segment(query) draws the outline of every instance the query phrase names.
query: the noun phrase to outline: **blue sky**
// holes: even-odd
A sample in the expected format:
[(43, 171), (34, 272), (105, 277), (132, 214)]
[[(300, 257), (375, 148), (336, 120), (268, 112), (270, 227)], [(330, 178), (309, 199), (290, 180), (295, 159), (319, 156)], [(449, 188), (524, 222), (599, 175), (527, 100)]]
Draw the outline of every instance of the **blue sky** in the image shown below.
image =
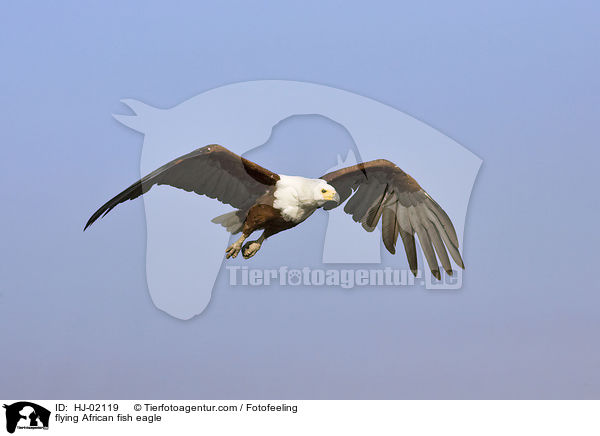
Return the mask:
[[(0, 46), (3, 55), (0, 184), (3, 206), (0, 216), (4, 248), (0, 264), (0, 323), (4, 353), (0, 381), (4, 397), (23, 398), (447, 398), (596, 398), (600, 397), (599, 296), (596, 281), (599, 212), (596, 187), (600, 77), (598, 5), (592, 2), (553, 2), (547, 5), (519, 2), (462, 2), (417, 4), (301, 3), (277, 6), (264, 3), (179, 4), (98, 2), (90, 4), (17, 2), (3, 6), (0, 22)], [(156, 309), (148, 295), (145, 276), (145, 227), (143, 202), (131, 202), (116, 210), (89, 233), (80, 232), (85, 221), (100, 204), (138, 178), (143, 136), (117, 123), (110, 114), (128, 112), (118, 100), (129, 97), (166, 109), (209, 89), (231, 83), (259, 79), (285, 79), (320, 83), (364, 95), (403, 111), (451, 137), (483, 159), (467, 215), (463, 250), (467, 272), (459, 292), (434, 292), (421, 289), (244, 289), (225, 286), (225, 275), (206, 312), (190, 321), (179, 321)], [(299, 130), (318, 141), (321, 135), (345, 137), (309, 119), (285, 126), (277, 138), (283, 145)], [(300, 233), (282, 236), (270, 253), (300, 238)], [(306, 230), (323, 231), (324, 217), (318, 215)], [(301, 255), (308, 260), (319, 248), (311, 245)]]

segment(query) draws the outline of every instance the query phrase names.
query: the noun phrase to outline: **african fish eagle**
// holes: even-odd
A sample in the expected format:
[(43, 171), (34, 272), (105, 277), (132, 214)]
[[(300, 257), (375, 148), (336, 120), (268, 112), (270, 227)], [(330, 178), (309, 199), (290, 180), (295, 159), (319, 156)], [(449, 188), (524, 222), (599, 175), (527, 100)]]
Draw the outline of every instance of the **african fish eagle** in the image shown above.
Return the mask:
[[(388, 251), (394, 255), (396, 242), (400, 234), (411, 271), (417, 275), (416, 233), (432, 273), (439, 281), (440, 275), (436, 254), (448, 274), (453, 274), (448, 252), (459, 267), (465, 268), (458, 247), (458, 239), (452, 223), (447, 214), (415, 180), (392, 162), (382, 159), (362, 163), (328, 173), (317, 180), (274, 173), (218, 145), (209, 145), (175, 159), (147, 175), (107, 202), (94, 213), (85, 226), (84, 230), (119, 204), (136, 198), (145, 193), (154, 185), (167, 185), (210, 197), (233, 206), (236, 210), (214, 218), (212, 222), (223, 225), (232, 235), (241, 232), (241, 237), (226, 249), (226, 258), (235, 258), (239, 252), (247, 259), (255, 255), (268, 237), (296, 226), (305, 220), (319, 208), (330, 210), (343, 203), (352, 195), (343, 209), (368, 232), (373, 231), (381, 218), (383, 242)], [(244, 242), (255, 230), (264, 230), (256, 241)]]

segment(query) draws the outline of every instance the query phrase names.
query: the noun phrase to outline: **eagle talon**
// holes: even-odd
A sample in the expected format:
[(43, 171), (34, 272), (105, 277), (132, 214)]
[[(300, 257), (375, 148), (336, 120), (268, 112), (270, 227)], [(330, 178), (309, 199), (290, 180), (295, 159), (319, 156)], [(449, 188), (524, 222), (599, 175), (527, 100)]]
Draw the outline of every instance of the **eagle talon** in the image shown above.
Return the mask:
[(242, 253), (244, 258), (247, 259), (251, 258), (253, 256), (258, 252), (261, 247), (261, 243), (257, 241), (249, 241), (243, 246)]
[(241, 249), (241, 243), (236, 242), (229, 246), (226, 250), (226, 257), (227, 259), (232, 258), (236, 258)]

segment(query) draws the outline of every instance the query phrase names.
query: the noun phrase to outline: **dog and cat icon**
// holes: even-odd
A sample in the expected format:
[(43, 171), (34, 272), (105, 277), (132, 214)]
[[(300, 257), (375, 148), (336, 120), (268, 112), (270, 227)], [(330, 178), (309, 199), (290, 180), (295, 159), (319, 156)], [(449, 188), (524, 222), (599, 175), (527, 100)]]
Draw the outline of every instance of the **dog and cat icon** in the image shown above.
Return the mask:
[(17, 428), (22, 429), (48, 429), (49, 421), (51, 412), (43, 407), (31, 402), (22, 401), (7, 405), (2, 405), (6, 410), (6, 430), (10, 433), (14, 433)]

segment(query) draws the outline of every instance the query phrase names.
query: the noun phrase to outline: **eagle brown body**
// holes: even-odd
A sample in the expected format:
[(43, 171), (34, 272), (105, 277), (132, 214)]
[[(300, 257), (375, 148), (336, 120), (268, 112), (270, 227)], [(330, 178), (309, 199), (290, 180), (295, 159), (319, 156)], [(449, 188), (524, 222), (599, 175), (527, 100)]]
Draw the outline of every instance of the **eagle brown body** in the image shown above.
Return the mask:
[[(281, 211), (273, 206), (274, 199), (273, 194), (274, 189), (268, 191), (268, 193), (260, 197), (254, 205), (245, 213), (240, 214), (241, 219), (243, 219), (242, 234), (240, 244), (254, 232), (260, 230), (264, 231), (258, 246), (256, 245), (257, 241), (249, 242), (243, 247), (242, 253), (245, 258), (249, 258), (257, 252), (263, 240), (277, 233), (295, 227), (299, 222), (289, 221), (283, 218)], [(236, 250), (230, 250), (231, 247), (235, 247), (235, 243), (227, 250), (227, 258), (237, 256)], [(250, 248), (252, 244), (252, 251)]]
[[(437, 257), (448, 274), (453, 274), (448, 252), (457, 265), (464, 267), (458, 248), (458, 240), (452, 222), (444, 211), (420, 186), (416, 180), (389, 161), (381, 159), (359, 164), (329, 173), (317, 179), (281, 175), (270, 171), (218, 145), (209, 145), (177, 158), (149, 174), (107, 202), (91, 216), (84, 229), (122, 202), (136, 198), (145, 193), (154, 185), (168, 185), (217, 199), (234, 207), (234, 211), (215, 218), (213, 222), (220, 224), (233, 234), (241, 232), (241, 237), (227, 248), (225, 257), (236, 257), (240, 250), (245, 258), (250, 258), (259, 250), (264, 240), (273, 235), (296, 226), (306, 219), (318, 208), (329, 210), (348, 200), (343, 210), (368, 231), (373, 231), (381, 219), (382, 225), (382, 239), (387, 250), (394, 254), (398, 235), (402, 240), (411, 270), (417, 274), (416, 234), (433, 275), (440, 279)], [(257, 240), (243, 243), (256, 230), (264, 230)]]
[(280, 210), (273, 207), (271, 199), (271, 204), (265, 203), (260, 203), (253, 206), (248, 212), (242, 230), (242, 234), (249, 236), (255, 231), (260, 230), (265, 230), (265, 239), (277, 233), (294, 227), (300, 223), (285, 220), (282, 216)]

